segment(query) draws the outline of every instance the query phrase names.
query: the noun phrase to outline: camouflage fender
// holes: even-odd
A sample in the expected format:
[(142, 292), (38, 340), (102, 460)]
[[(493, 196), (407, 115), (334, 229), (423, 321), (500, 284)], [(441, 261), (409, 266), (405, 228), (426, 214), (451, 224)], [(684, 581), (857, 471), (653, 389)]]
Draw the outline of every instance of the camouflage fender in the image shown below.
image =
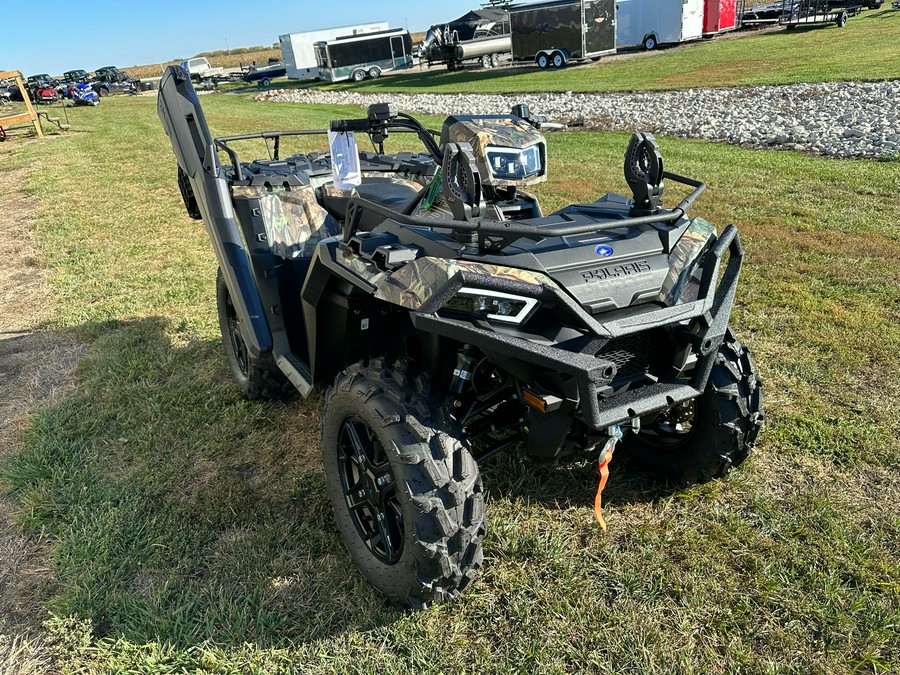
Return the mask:
[(697, 286), (691, 294), (688, 284), (701, 256), (716, 239), (716, 231), (715, 227), (702, 218), (695, 218), (675, 245), (669, 255), (669, 271), (661, 287), (658, 299), (668, 306), (696, 300)]
[(283, 187), (247, 186), (234, 186), (231, 191), (234, 198), (259, 199), (260, 210), (270, 247), (275, 253), (287, 258), (302, 256), (310, 256), (314, 247), (320, 240), (337, 232), (338, 228), (329, 214), (317, 203), (313, 186), (301, 186), (287, 190)]
[(554, 286), (552, 279), (541, 273), (510, 267), (459, 260), (425, 257), (409, 263), (378, 283), (375, 297), (380, 299), (415, 311), (442, 290), (452, 278), (462, 271), (487, 277), (500, 278), (519, 281), (540, 286)]
[(336, 258), (339, 263), (353, 273), (374, 286), (378, 286), (384, 281), (387, 276), (386, 272), (380, 270), (374, 263), (363, 258), (359, 255), (353, 252), (344, 246), (338, 246), (336, 253)]

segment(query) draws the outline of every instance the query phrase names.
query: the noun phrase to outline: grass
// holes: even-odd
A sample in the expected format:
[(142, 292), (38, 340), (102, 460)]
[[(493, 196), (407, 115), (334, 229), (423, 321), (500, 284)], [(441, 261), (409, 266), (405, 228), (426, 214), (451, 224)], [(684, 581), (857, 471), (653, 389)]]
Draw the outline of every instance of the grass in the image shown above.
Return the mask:
[[(21, 527), (51, 543), (54, 583), (38, 598), (50, 617), (33, 644), (51, 644), (58, 668), (84, 672), (353, 673), (471, 672), (870, 673), (900, 671), (900, 439), (900, 235), (899, 176), (894, 163), (823, 160), (789, 152), (758, 152), (700, 142), (660, 139), (670, 169), (710, 183), (694, 211), (720, 224), (737, 222), (748, 255), (732, 323), (752, 349), (764, 379), (769, 421), (754, 457), (727, 480), (680, 490), (654, 482), (617, 457), (604, 500), (610, 532), (600, 533), (590, 512), (597, 471), (589, 460), (559, 467), (538, 466), (512, 451), (482, 466), (489, 497), (485, 568), (458, 602), (419, 613), (397, 611), (384, 604), (356, 573), (336, 534), (321, 476), (318, 439), (321, 393), (282, 405), (240, 401), (227, 377), (214, 311), (214, 258), (201, 223), (186, 218), (175, 184), (175, 164), (150, 98), (108, 99), (98, 109), (70, 111), (74, 131), (46, 141), (0, 147), (0, 169), (34, 166), (25, 188), (40, 204), (34, 227), (56, 299), (50, 329), (75, 333), (91, 345), (78, 367), (74, 394), (33, 416), (15, 457), (3, 467), (3, 482), (17, 502)], [(574, 132), (549, 136), (552, 174), (539, 191), (546, 210), (624, 187), (620, 174), (625, 134)], [(236, 96), (211, 95), (202, 99), (214, 133), (322, 125), (346, 108), (256, 103)]]
[(900, 59), (900, 12), (885, 7), (879, 10), (865, 10), (841, 29), (833, 25), (802, 27), (789, 31), (782, 29), (691, 43), (650, 53), (635, 54), (632, 58), (600, 61), (589, 66), (544, 72), (532, 67), (474, 71), (470, 69), (456, 72), (419, 70), (361, 83), (341, 83), (331, 88), (373, 92), (438, 93), (535, 93), (565, 91), (588, 92), (655, 90), (747, 85), (764, 85), (853, 80), (880, 80), (897, 78)]

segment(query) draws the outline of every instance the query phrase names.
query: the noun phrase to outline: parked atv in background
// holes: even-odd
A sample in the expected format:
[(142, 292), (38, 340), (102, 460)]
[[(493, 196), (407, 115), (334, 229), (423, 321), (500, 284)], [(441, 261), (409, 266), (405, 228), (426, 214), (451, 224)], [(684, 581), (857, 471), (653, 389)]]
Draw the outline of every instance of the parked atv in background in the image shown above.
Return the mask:
[(99, 96), (102, 97), (117, 93), (125, 93), (132, 94), (137, 92), (135, 81), (120, 71), (121, 72), (107, 72), (97, 77), (92, 83), (92, 86)]
[[(651, 134), (633, 134), (623, 166), (632, 197), (611, 194), (546, 215), (527, 187), (548, 178), (547, 145), (527, 107), (518, 105), (512, 114), (450, 116), (436, 133), (387, 103), (370, 106), (366, 118), (331, 121), (332, 153), (280, 154), (291, 138), (329, 130), (258, 133), (212, 138), (188, 73), (173, 65), (162, 78), (157, 109), (177, 160), (178, 184), (189, 216), (204, 220), (218, 259), (217, 306), (228, 366), (241, 394), (248, 399), (274, 398), (327, 386), (321, 441), (326, 484), (342, 539), (362, 574), (391, 601), (419, 607), (453, 598), (468, 584), (481, 564), (487, 517), (479, 462), (514, 445), (545, 462), (567, 456), (608, 457), (618, 438), (640, 464), (677, 481), (702, 481), (722, 476), (745, 459), (757, 437), (763, 419), (760, 383), (749, 354), (728, 327), (744, 252), (733, 224), (719, 232), (703, 219), (686, 216), (705, 184), (663, 170), (663, 160)], [(421, 152), (384, 153), (385, 139), (400, 133), (416, 136)], [(273, 148), (269, 158), (242, 160), (235, 145), (256, 138)], [(664, 179), (694, 189), (674, 208), (662, 207)], [(357, 151), (351, 132), (368, 135), (376, 151)]]
[(95, 106), (99, 105), (100, 97), (96, 90), (91, 85), (81, 82), (70, 84), (67, 90), (67, 98), (71, 99), (73, 105), (80, 106)]
[(29, 92), (29, 96), (33, 102), (48, 104), (56, 102), (62, 98), (60, 91), (61, 83), (51, 77), (47, 74), (41, 74), (28, 77), (25, 84)]
[(83, 69), (67, 71), (63, 74), (64, 82), (68, 84), (85, 83), (89, 83), (93, 78)]

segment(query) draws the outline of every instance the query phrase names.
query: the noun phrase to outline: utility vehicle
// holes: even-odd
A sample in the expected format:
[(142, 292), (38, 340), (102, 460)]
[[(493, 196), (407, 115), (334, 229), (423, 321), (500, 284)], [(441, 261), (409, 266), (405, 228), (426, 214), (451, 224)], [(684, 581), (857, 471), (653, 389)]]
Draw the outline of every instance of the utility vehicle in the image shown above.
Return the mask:
[[(510, 114), (448, 116), (441, 131), (431, 131), (390, 104), (370, 105), (366, 118), (331, 121), (339, 152), (280, 154), (291, 137), (319, 131), (277, 131), (212, 138), (187, 72), (174, 66), (167, 69), (160, 86), (159, 113), (177, 159), (178, 182), (188, 215), (204, 220), (218, 258), (217, 307), (228, 365), (240, 392), (251, 400), (327, 386), (320, 441), (326, 484), (343, 542), (364, 576), (391, 601), (418, 607), (452, 598), (466, 586), (481, 563), (486, 520), (479, 461), (514, 445), (542, 461), (596, 452), (625, 430), (624, 446), (645, 466), (681, 482), (721, 477), (746, 457), (762, 425), (761, 388), (749, 355), (727, 326), (744, 254), (733, 224), (718, 232), (705, 220), (686, 216), (704, 183), (667, 172), (652, 134), (633, 134), (623, 165), (632, 196), (610, 194), (547, 214), (524, 187), (547, 179), (547, 146), (536, 119), (521, 105)], [(415, 134), (423, 151), (385, 154), (385, 140), (398, 133)], [(675, 208), (661, 207), (664, 179), (693, 188)], [(263, 140), (272, 151), (268, 158), (244, 160), (236, 148), (251, 139)], [(359, 157), (358, 185), (346, 187), (340, 165)], [(370, 136), (375, 151), (354, 151), (349, 132)]]

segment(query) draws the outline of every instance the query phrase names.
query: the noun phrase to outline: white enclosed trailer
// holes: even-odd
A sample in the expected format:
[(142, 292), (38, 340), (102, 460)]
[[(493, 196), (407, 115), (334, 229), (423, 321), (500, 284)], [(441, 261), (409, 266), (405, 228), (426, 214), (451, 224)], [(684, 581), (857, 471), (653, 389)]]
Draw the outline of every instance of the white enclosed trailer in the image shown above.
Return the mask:
[(333, 40), (339, 37), (360, 35), (387, 30), (389, 26), (387, 21), (292, 33), (279, 36), (279, 41), (288, 78), (301, 80), (314, 79), (319, 76), (315, 53), (313, 45), (318, 42)]
[(704, 9), (704, 0), (617, 0), (616, 9), (616, 41), (618, 49), (641, 46), (647, 49), (655, 49), (659, 44), (678, 43), (701, 38), (703, 33)]

